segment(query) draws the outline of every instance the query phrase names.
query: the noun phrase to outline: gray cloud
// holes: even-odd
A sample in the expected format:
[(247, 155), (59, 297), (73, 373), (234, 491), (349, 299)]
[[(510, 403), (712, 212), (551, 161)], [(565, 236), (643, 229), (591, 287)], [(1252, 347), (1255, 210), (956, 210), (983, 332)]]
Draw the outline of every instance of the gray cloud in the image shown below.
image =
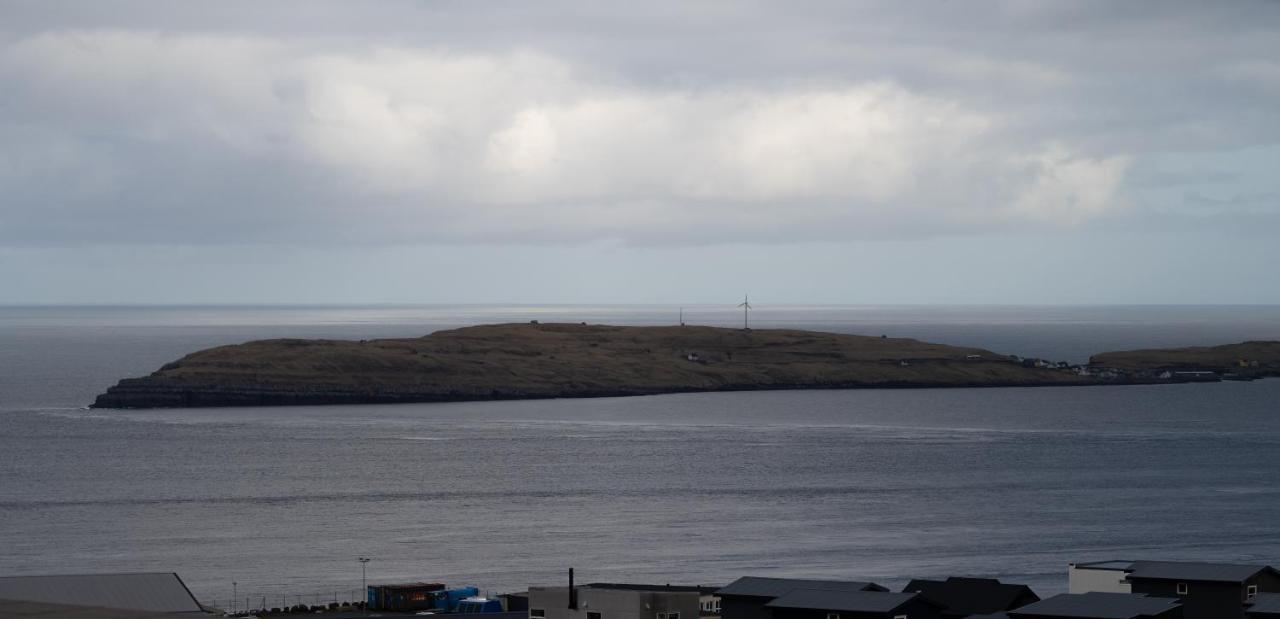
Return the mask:
[[(1280, 143), (1277, 3), (939, 3), (928, 5), (813, 3), (802, 7), (745, 3), (651, 4), (632, 12), (596, 3), (270, 3), (84, 3), (73, 10), (34, 2), (9, 5), (0, 47), (0, 244), (23, 245), (101, 243), (579, 243), (600, 240), (646, 245), (896, 238), (1070, 229), (1098, 222), (1129, 222), (1158, 197), (1132, 179), (1191, 176), (1200, 153), (1230, 163), (1231, 153)], [(1257, 171), (1237, 175), (1235, 195), (1274, 195), (1276, 181)], [(1153, 161), (1170, 153), (1193, 160), (1168, 171)]]

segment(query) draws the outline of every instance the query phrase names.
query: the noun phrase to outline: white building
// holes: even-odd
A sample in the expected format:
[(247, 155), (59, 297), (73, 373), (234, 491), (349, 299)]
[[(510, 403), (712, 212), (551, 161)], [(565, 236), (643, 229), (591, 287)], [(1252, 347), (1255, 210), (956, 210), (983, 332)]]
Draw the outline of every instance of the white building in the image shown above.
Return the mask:
[(1069, 593), (1073, 594), (1093, 592), (1118, 593), (1131, 593), (1131, 585), (1126, 579), (1132, 569), (1133, 561), (1112, 560), (1087, 563), (1069, 563)]

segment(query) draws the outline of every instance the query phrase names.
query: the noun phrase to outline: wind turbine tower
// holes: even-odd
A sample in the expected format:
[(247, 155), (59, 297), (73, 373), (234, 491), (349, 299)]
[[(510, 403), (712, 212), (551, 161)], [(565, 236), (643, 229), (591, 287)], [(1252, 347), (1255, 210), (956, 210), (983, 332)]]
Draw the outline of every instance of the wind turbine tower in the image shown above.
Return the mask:
[(743, 308), (744, 312), (744, 330), (749, 330), (749, 313), (751, 306), (749, 303), (749, 295), (744, 294), (744, 302), (736, 306)]

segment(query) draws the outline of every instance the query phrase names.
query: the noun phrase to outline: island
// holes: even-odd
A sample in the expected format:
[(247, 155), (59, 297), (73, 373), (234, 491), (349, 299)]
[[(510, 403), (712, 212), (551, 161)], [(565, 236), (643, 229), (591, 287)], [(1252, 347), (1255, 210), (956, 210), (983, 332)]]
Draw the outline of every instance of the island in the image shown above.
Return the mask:
[[(928, 343), (912, 339), (779, 329), (738, 329), (697, 326), (623, 326), (531, 323), (485, 325), (440, 331), (418, 338), (355, 341), (284, 339), (254, 341), (194, 352), (144, 377), (123, 379), (95, 399), (94, 408), (158, 408), (431, 402), (647, 395), (668, 393), (755, 390), (928, 387), (1067, 386), (1117, 383), (1204, 380), (1195, 351), (1178, 355), (1178, 363), (1164, 369), (1159, 351), (1100, 354), (1095, 360), (1114, 361), (1116, 367), (1078, 366), (1000, 354), (988, 350)], [(1229, 349), (1210, 355), (1215, 361), (1224, 360), (1253, 378), (1280, 372), (1280, 343), (1245, 343), (1253, 357), (1236, 357)]]

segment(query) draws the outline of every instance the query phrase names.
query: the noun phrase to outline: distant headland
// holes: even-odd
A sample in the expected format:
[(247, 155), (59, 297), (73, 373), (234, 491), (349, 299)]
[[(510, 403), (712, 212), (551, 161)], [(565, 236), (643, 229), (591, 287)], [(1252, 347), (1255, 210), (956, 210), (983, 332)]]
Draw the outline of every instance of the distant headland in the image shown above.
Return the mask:
[(1209, 381), (1280, 376), (1280, 342), (1248, 342), (1218, 347), (1112, 352), (1094, 356), (1087, 365), (1074, 365), (907, 339), (774, 329), (749, 330), (698, 326), (645, 327), (532, 323), (484, 325), (437, 332), (420, 338), (357, 341), (284, 339), (256, 341), (198, 351), (166, 365), (145, 378), (125, 378), (95, 399), (94, 408), (153, 408), (392, 403), (623, 396), (689, 392), (800, 389), (1053, 386)]

